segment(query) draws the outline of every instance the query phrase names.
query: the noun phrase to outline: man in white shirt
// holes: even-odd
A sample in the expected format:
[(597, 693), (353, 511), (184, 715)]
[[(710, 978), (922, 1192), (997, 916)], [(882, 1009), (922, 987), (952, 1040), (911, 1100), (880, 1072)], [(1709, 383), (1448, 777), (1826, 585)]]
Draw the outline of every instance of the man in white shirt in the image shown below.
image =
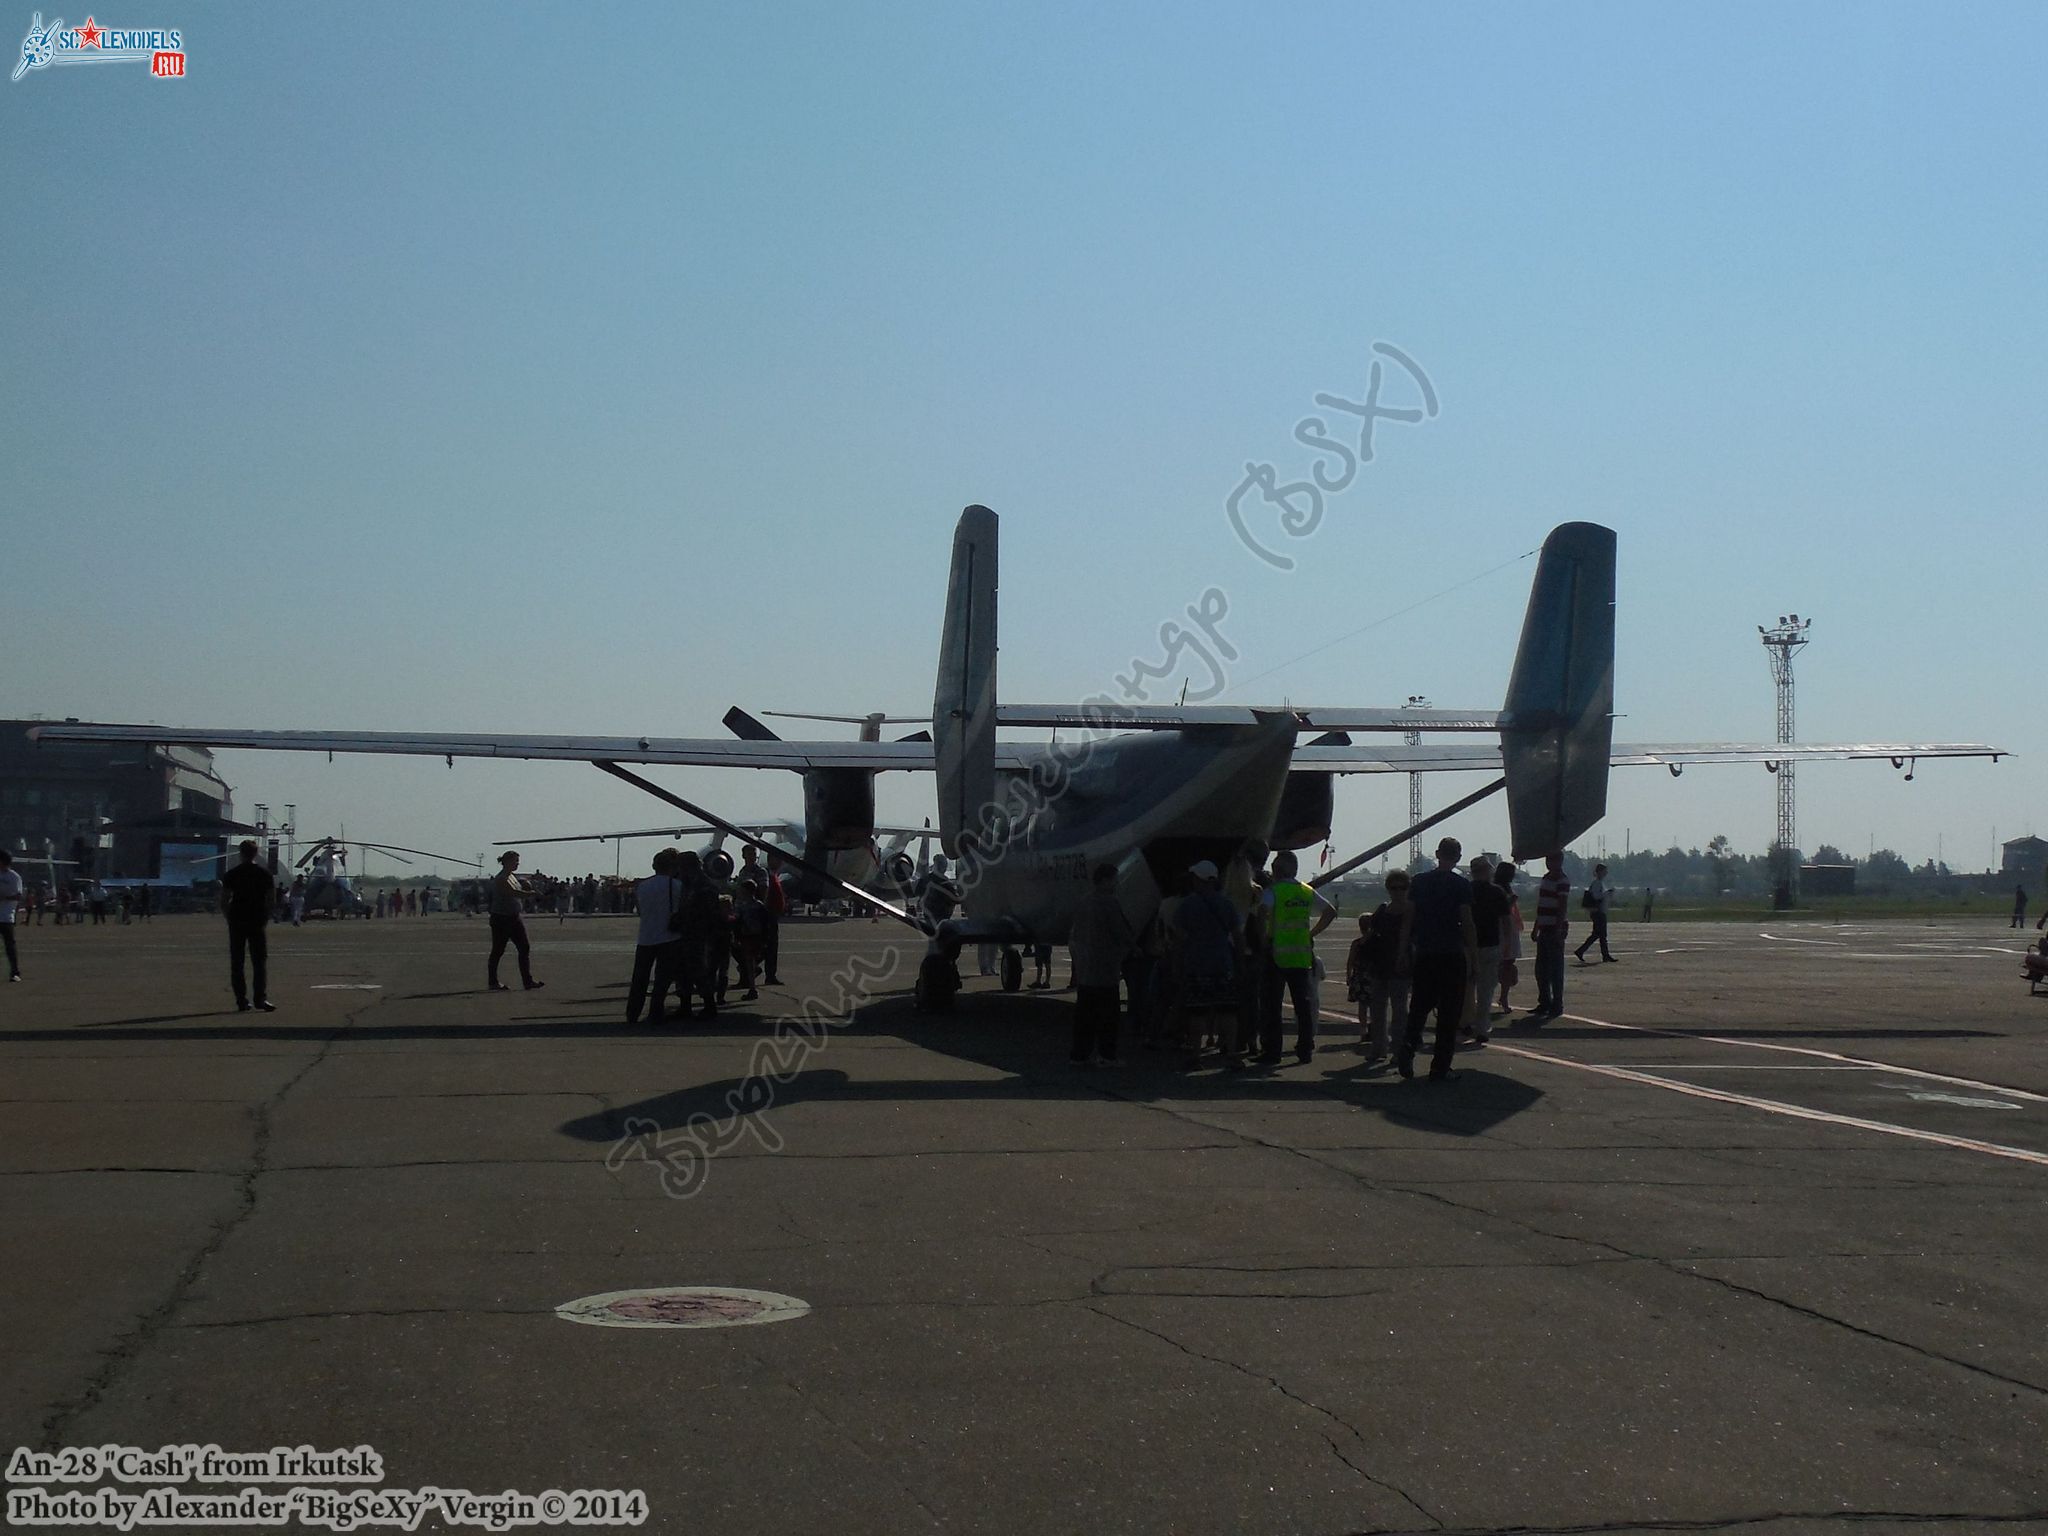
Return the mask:
[(12, 867), (12, 854), (0, 848), (0, 944), (4, 944), (10, 982), (21, 982), (15, 929), (17, 906), (23, 895), (23, 879)]
[(651, 1017), (656, 1024), (663, 1022), (666, 996), (673, 985), (678, 991), (686, 1016), (691, 1004), (686, 981), (676, 977), (679, 936), (671, 925), (671, 917), (681, 909), (682, 889), (672, 873), (677, 850), (665, 848), (654, 855), (651, 865), (655, 873), (637, 883), (638, 936), (626, 1003), (626, 1020), (629, 1025), (639, 1024), (651, 977), (653, 991)]

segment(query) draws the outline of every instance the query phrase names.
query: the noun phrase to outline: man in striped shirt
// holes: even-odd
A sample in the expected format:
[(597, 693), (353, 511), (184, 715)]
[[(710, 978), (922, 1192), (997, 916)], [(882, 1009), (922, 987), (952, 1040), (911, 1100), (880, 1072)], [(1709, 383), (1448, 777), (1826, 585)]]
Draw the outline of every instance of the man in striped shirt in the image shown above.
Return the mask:
[(1564, 959), (1571, 885), (1563, 870), (1562, 851), (1546, 854), (1546, 872), (1540, 881), (1533, 931), (1536, 945), (1536, 976), (1539, 999), (1535, 1009), (1526, 1016), (1526, 1022), (1540, 1022), (1563, 1014)]

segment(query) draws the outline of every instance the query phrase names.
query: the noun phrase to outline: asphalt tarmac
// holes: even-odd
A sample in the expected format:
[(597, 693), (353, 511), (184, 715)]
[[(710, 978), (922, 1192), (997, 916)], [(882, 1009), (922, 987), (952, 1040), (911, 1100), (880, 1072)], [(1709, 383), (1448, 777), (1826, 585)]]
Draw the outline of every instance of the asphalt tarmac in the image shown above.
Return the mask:
[[(1129, 1048), (1118, 1067), (1067, 1065), (1068, 995), (1004, 994), (977, 978), (947, 1019), (909, 1010), (915, 936), (862, 921), (786, 924), (782, 986), (707, 1023), (628, 1028), (621, 1001), (633, 936), (625, 919), (534, 920), (539, 993), (482, 991), (483, 924), (453, 916), (277, 930), (270, 1015), (233, 1013), (217, 922), (21, 930), (25, 983), (0, 989), (1, 1440), (7, 1446), (375, 1447), (387, 1489), (642, 1490), (650, 1530), (743, 1532), (2048, 1531), (2048, 1005), (2018, 975), (2022, 935), (1986, 922), (1616, 926), (1618, 963), (1569, 970), (1566, 1018), (1536, 1030), (1507, 1021), (1446, 1086), (1366, 1072), (1336, 983), (1314, 1062), (1231, 1078)], [(606, 1292), (696, 1284), (777, 1293), (810, 1310), (752, 1327), (580, 1327), (555, 1309)]]

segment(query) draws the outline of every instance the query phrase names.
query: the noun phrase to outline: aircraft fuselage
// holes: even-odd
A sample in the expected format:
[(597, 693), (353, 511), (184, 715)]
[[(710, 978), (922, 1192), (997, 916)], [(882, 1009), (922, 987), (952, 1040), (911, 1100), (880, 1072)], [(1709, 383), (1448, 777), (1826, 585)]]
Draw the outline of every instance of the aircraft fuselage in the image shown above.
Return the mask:
[[(1294, 729), (1284, 720), (1265, 725), (1117, 735), (1066, 748), (1049, 747), (1033, 770), (1007, 773), (998, 784), (999, 819), (990, 857), (974, 856), (960, 877), (967, 923), (976, 929), (1000, 925), (1017, 941), (1063, 943), (1098, 865), (1117, 866), (1119, 899), (1134, 927), (1148, 924), (1165, 894), (1178, 890), (1189, 865), (1204, 858), (1223, 865), (1271, 831), (1291, 759)], [(1063, 757), (1070, 764), (1063, 781), (1045, 771)], [(1035, 792), (1051, 776), (1051, 793)]]

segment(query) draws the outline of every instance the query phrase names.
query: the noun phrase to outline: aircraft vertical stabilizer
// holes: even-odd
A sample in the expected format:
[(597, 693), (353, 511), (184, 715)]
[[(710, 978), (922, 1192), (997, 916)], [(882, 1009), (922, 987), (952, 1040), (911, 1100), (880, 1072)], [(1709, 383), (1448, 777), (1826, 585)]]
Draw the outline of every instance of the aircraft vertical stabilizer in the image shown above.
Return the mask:
[(932, 722), (941, 841), (947, 855), (960, 856), (963, 834), (979, 829), (994, 805), (997, 653), (997, 515), (977, 504), (964, 509), (956, 528), (938, 667)]
[(1555, 527), (1543, 545), (1500, 723), (1514, 857), (1528, 860), (1565, 847), (1604, 816), (1612, 732), (1616, 536), (1612, 529), (1579, 521)]

